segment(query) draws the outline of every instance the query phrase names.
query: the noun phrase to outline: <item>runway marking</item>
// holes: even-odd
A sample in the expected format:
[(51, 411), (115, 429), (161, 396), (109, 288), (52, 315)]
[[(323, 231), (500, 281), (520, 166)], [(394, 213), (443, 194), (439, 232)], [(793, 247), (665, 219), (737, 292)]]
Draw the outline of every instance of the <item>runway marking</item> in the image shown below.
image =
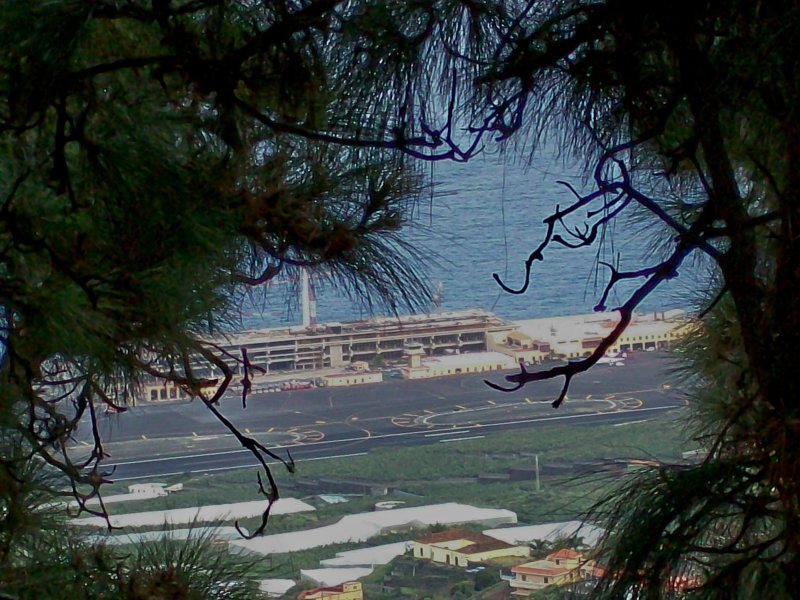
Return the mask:
[[(460, 410), (467, 410), (467, 408), (465, 406), (461, 405), (455, 405), (455, 409), (456, 408)], [(432, 411), (431, 412), (432, 414), (436, 414)]]
[[(422, 418), (420, 422), (431, 427), (435, 426), (435, 424), (430, 423), (429, 419), (445, 415), (450, 415), (459, 414), (460, 411), (465, 414), (483, 411), (491, 411), (500, 408), (521, 408), (525, 405), (521, 402), (513, 402), (499, 405), (495, 402), (489, 401), (493, 403), (485, 406), (480, 406), (472, 408), (467, 408), (462, 411), (454, 410), (450, 412), (433, 413)], [(615, 405), (613, 405), (605, 412), (611, 412)], [(534, 405), (536, 402), (531, 401), (528, 404)], [(509, 410), (504, 411), (507, 413), (512, 412)], [(585, 402), (582, 398), (579, 402)], [(596, 400), (593, 402), (600, 402), (600, 400)]]
[(634, 397), (624, 397), (613, 400), (617, 411), (624, 411), (624, 410), (640, 408), (643, 404), (642, 400)]
[[(407, 428), (420, 427), (425, 427), (430, 428), (431, 426), (427, 424), (421, 425), (417, 420), (422, 416), (415, 413), (405, 413), (399, 416), (394, 416), (389, 419), (392, 424), (397, 427)], [(383, 420), (387, 417), (382, 417), (379, 419), (370, 419), (373, 420)]]
[[(241, 453), (251, 453), (246, 449), (241, 448), (233, 450), (209, 452), (197, 454), (162, 457), (115, 463), (103, 463), (107, 466), (121, 466), (180, 460)], [(569, 420), (600, 416), (608, 416), (621, 413), (595, 412), (526, 419), (494, 423), (482, 424), (484, 428), (541, 422)], [(301, 445), (305, 447), (359, 441), (363, 441), (365, 437), (355, 437), (339, 439), (329, 439), (303, 444), (298, 443), (272, 446), (268, 447), (273, 451), (278, 450), (296, 448)], [(419, 435), (426, 435), (424, 430), (414, 431), (398, 432), (382, 434), (376, 434), (372, 436), (372, 440)], [(669, 410), (686, 407), (682, 404), (651, 407), (627, 410), (626, 413), (639, 413)], [(161, 476), (167, 475), (153, 475), (138, 478)], [(204, 472), (204, 469), (197, 472)], [(187, 472), (183, 471), (175, 474)]]
[(460, 429), (436, 433), (428, 433), (423, 436), (427, 438), (432, 437), (436, 437), (452, 435), (458, 435), (464, 433), (469, 433), (471, 429), (467, 428), (458, 428)]
[[(306, 445), (309, 443), (315, 443), (325, 438), (325, 434), (319, 430), (311, 429), (306, 430), (301, 430), (296, 432), (300, 437), (295, 443), (299, 445)], [(306, 440), (311, 440), (311, 442), (307, 442)]]
[[(120, 481), (139, 480), (154, 477), (166, 477), (182, 475), (187, 473), (194, 474), (205, 473), (238, 469), (251, 468), (259, 466), (257, 462), (247, 465), (242, 465), (227, 467), (215, 467), (185, 471), (178, 471), (169, 473), (139, 477), (126, 477), (114, 478), (114, 481)], [(300, 459), (295, 460), (296, 463), (354, 457), (367, 455), (369, 452), (362, 452), (358, 453), (346, 454)], [(269, 465), (275, 465), (280, 463), (274, 461), (266, 463)]]
[(482, 435), (478, 435), (480, 436), (473, 436), (461, 438), (445, 439), (439, 440), (439, 443), (446, 443), (462, 441), (478, 439), (482, 439), (486, 437)]
[(354, 415), (353, 415), (346, 418), (344, 422), (348, 426), (363, 432), (365, 433), (365, 437), (361, 439), (370, 439), (373, 435), (371, 431), (363, 427), (359, 426), (353, 423), (359, 421), (359, 417)]
[(496, 405), (496, 402), (492, 400), (488, 400), (487, 402), (492, 405)]
[(327, 421), (323, 420), (317, 420), (316, 419), (315, 424), (327, 424)]

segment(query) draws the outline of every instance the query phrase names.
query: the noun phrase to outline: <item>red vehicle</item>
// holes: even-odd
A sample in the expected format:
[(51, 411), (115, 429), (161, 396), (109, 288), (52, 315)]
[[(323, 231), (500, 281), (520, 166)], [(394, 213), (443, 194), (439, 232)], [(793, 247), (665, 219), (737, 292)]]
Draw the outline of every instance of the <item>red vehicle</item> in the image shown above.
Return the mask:
[(307, 380), (290, 380), (282, 383), (281, 388), (283, 391), (287, 391), (307, 389), (314, 387), (312, 382)]

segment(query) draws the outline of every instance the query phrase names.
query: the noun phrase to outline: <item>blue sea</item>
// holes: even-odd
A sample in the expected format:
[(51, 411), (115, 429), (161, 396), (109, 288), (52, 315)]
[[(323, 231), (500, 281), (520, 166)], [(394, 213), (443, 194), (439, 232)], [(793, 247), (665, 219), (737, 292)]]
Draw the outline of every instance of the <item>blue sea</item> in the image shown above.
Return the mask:
[[(592, 190), (579, 163), (561, 159), (546, 148), (517, 160), (497, 154), (479, 156), (467, 163), (439, 162), (424, 166), (431, 191), (416, 207), (405, 237), (424, 253), (428, 280), (433, 284), (440, 283), (443, 310), (483, 308), (510, 320), (592, 312), (610, 273), (600, 262), (617, 263), (623, 268), (637, 268), (663, 257), (668, 243), (664, 230), (640, 212), (629, 210), (606, 230), (602, 240), (587, 248), (569, 249), (553, 245), (545, 251), (545, 261), (534, 263), (531, 284), (526, 294), (515, 295), (504, 292), (491, 277), (496, 271), (510, 287), (518, 287), (525, 279), (524, 261), (546, 234), (542, 220), (558, 206), (566, 207), (575, 197), (560, 181), (568, 182), (581, 193)], [(254, 306), (244, 306), (243, 326), (250, 328), (302, 323), (295, 286), (277, 284)], [(667, 283), (641, 305), (642, 311), (690, 308), (707, 279), (708, 267), (699, 259), (685, 265), (678, 278)], [(330, 284), (320, 283), (317, 292), (318, 322), (358, 319), (370, 314), (361, 306)], [(621, 304), (632, 287), (628, 286), (609, 298), (608, 308)], [(571, 227), (581, 227), (588, 222), (585, 209), (567, 224)]]

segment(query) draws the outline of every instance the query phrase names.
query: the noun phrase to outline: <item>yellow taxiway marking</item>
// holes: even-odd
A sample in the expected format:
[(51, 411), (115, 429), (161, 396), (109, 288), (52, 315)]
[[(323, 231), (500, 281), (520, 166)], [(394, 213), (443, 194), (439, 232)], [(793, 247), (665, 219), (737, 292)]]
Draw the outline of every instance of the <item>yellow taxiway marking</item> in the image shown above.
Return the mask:
[(466, 407), (461, 405), (455, 405), (455, 408), (457, 408), (461, 410), (466, 410)]
[(496, 402), (492, 400), (488, 400), (488, 403), (492, 405), (496, 405)]

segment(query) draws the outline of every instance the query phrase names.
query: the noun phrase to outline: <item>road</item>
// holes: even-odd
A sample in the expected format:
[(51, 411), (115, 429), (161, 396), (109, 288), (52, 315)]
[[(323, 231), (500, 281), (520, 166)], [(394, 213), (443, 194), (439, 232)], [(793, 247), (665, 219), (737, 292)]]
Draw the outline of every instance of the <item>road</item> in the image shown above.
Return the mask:
[[(297, 461), (357, 455), (383, 445), (447, 444), (486, 436), (499, 431), (562, 424), (582, 425), (641, 420), (684, 407), (667, 353), (640, 353), (630, 357), (622, 367), (598, 366), (573, 380), (568, 399), (557, 411), (549, 406), (560, 390), (562, 380), (538, 382), (511, 394), (488, 389), (478, 374), (418, 381), (390, 380), (382, 383), (342, 388), (325, 388), (253, 395), (243, 410), (240, 398), (230, 397), (222, 400), (221, 411), (242, 430), (280, 455), (288, 450)], [(181, 404), (136, 406), (126, 413), (103, 418), (103, 437), (111, 456), (104, 465), (114, 468), (114, 480), (149, 478), (183, 473), (221, 471), (255, 465), (255, 461), (200, 401)], [(89, 432), (85, 426), (73, 452), (88, 451)], [(502, 381), (501, 373), (490, 373), (492, 381)]]

